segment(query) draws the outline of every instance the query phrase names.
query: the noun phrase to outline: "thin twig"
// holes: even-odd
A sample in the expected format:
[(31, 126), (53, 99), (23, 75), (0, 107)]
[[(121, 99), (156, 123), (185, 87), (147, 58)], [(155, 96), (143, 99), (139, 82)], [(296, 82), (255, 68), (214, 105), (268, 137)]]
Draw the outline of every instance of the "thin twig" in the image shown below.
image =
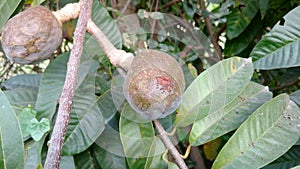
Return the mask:
[(280, 86), (275, 87), (271, 90), (275, 91), (273, 90), (278, 90), (292, 86), (297, 85), (299, 82), (300, 84), (300, 79), (297, 79), (297, 80), (286, 83)]
[[(216, 39), (216, 37), (213, 31), (213, 27), (211, 22), (209, 18), (204, 16), (205, 24), (206, 26), (211, 39), (211, 41), (215, 49), (219, 59), (222, 60), (222, 53), (220, 47), (218, 43), (218, 39)], [(205, 4), (204, 0), (200, 0), (200, 8), (203, 12), (207, 12), (205, 5)]]
[(155, 126), (159, 133), (159, 135), (164, 144), (167, 148), (172, 156), (175, 160), (176, 164), (182, 169), (188, 169), (188, 168), (181, 156), (181, 155), (177, 150), (170, 139), (169, 138), (166, 131), (164, 129), (158, 120), (154, 120), (153, 123), (154, 121)]
[(50, 141), (48, 143), (49, 146), (46, 160), (44, 169), (48, 169), (59, 168), (61, 155), (65, 136), (67, 127), (70, 120), (70, 115), (71, 107), (73, 99), (78, 76), (78, 72), (80, 61), (80, 57), (82, 53), (83, 49), (84, 36), (87, 28), (87, 23), (91, 16), (91, 12), (92, 0), (80, 0), (80, 11), (78, 22), (75, 31), (74, 35), (73, 48), (71, 51), (69, 61), (67, 67), (66, 79), (64, 84), (62, 93), (59, 102), (59, 107), (56, 120)]
[(161, 6), (160, 9), (164, 9), (165, 8), (173, 5), (177, 3), (177, 2), (181, 2), (183, 0), (172, 0), (172, 1)]

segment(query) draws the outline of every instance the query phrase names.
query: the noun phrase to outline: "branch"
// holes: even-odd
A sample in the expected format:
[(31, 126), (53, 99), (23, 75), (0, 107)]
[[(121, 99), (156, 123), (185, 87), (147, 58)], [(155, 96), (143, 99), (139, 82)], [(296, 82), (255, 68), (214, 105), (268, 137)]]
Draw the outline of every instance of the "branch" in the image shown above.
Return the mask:
[(80, 57), (82, 53), (83, 47), (84, 37), (86, 30), (87, 26), (87, 22), (91, 16), (91, 12), (92, 0), (80, 0), (80, 11), (78, 22), (74, 34), (73, 48), (71, 51), (69, 61), (67, 67), (66, 79), (64, 84), (62, 93), (59, 102), (59, 107), (56, 120), (50, 141), (48, 143), (49, 146), (46, 160), (44, 169), (48, 169), (59, 168), (62, 150), (67, 127), (70, 120), (70, 113), (76, 85), (77, 81), (78, 72), (80, 61)]
[(175, 160), (175, 161), (180, 168), (181, 169), (188, 169), (184, 161), (181, 157), (181, 155), (177, 150), (170, 139), (169, 138), (166, 131), (164, 129), (158, 120), (154, 120), (153, 123), (154, 121), (155, 126), (158, 131), (160, 135), (160, 137), (164, 144), (167, 148), (172, 156)]
[[(211, 39), (211, 41), (215, 49), (219, 59), (222, 60), (222, 53), (220, 47), (218, 43), (218, 40), (215, 35), (213, 31), (213, 27), (211, 22), (209, 18), (208, 17), (204, 17), (205, 23), (206, 26)], [(205, 4), (204, 0), (200, 0), (200, 8), (202, 11), (207, 12), (205, 5)]]

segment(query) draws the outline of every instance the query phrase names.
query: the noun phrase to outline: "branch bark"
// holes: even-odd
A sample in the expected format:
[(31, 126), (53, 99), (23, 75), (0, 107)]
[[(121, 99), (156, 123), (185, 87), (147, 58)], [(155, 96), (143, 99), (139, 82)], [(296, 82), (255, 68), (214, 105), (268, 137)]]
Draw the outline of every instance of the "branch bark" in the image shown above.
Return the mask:
[(83, 49), (84, 36), (87, 28), (87, 23), (91, 16), (91, 12), (92, 0), (80, 0), (80, 11), (78, 22), (75, 31), (74, 35), (73, 48), (71, 51), (69, 61), (67, 66), (67, 70), (66, 79), (64, 84), (63, 89), (59, 102), (59, 107), (55, 124), (51, 137), (50, 141), (48, 142), (48, 146), (49, 146), (46, 160), (44, 168), (47, 169), (59, 168), (62, 150), (67, 127), (70, 119), (70, 113), (76, 85), (80, 60)]

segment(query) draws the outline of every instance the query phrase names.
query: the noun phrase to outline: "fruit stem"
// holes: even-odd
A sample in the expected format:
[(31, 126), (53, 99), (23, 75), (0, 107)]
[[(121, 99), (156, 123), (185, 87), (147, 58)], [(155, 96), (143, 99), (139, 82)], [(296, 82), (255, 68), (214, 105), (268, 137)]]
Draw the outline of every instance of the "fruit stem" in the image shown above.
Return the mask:
[(181, 169), (188, 169), (188, 168), (181, 156), (181, 155), (177, 150), (172, 142), (169, 138), (167, 133), (162, 126), (158, 120), (155, 120), (153, 121), (156, 128), (159, 133), (159, 135), (164, 144), (167, 148), (172, 156), (175, 160), (175, 161), (180, 168)]

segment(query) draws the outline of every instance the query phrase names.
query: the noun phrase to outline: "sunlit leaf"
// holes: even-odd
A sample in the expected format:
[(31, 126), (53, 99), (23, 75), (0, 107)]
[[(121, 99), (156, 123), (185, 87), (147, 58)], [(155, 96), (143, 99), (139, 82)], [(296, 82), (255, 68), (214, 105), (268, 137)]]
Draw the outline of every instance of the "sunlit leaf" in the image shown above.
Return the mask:
[(254, 67), (257, 69), (261, 69), (265, 70), (272, 69), (292, 67), (300, 66), (300, 52), (299, 48), (300, 40), (300, 7), (297, 7), (284, 16), (284, 22), (280, 21), (274, 26), (270, 32), (266, 34), (260, 42), (255, 46), (250, 55), (254, 60), (258, 60), (254, 62)]
[(254, 112), (237, 130), (222, 149), (215, 161), (212, 168), (241, 168), (245, 169), (249, 168), (259, 168), (273, 161), (285, 153), (293, 146), (300, 136), (300, 109), (294, 102), (290, 101), (287, 94), (282, 94), (267, 102)]
[(45, 133), (49, 131), (50, 129), (50, 123), (49, 119), (43, 118), (39, 121), (35, 118), (34, 118), (30, 120), (29, 125), (27, 129), (28, 133), (30, 133), (31, 137), (36, 141), (39, 141)]
[(227, 104), (223, 106), (220, 110), (210, 114), (203, 118), (195, 122), (190, 133), (190, 139), (189, 137), (190, 144), (194, 145), (194, 146), (203, 144), (218, 137), (227, 133), (237, 128), (260, 106), (265, 102), (272, 98), (272, 93), (268, 89), (268, 88), (253, 82), (250, 82), (247, 86), (237, 97)]
[(205, 117), (212, 113), (219, 111), (226, 105), (239, 96), (241, 92), (247, 85), (250, 81), (253, 71), (253, 67), (252, 63), (250, 59), (245, 59), (235, 57), (228, 59), (224, 60), (216, 64), (200, 74), (192, 83), (184, 93), (182, 102), (180, 106), (177, 111), (177, 114), (175, 124), (180, 127), (184, 127), (195, 122), (196, 121)]

